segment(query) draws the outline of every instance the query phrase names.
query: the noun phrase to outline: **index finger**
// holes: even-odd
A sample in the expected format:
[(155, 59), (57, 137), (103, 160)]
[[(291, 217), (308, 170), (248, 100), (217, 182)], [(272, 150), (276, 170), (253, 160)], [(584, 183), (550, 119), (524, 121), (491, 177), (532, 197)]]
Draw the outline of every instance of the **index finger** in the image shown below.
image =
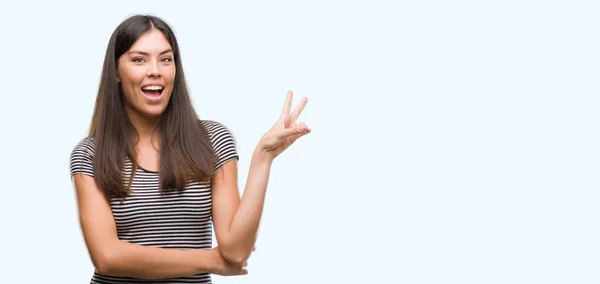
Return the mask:
[(293, 94), (294, 93), (290, 90), (289, 89), (286, 95), (286, 99), (284, 105), (283, 112), (282, 110), (281, 118), (284, 119), (288, 116), (291, 108)]

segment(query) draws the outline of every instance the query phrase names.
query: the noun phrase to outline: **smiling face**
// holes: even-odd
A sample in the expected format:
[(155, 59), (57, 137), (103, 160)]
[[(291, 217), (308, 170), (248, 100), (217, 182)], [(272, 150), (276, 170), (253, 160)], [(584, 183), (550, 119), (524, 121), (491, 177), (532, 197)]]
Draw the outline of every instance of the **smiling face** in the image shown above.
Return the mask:
[(158, 29), (152, 29), (145, 33), (119, 58), (118, 69), (118, 80), (121, 84), (121, 88), (124, 94), (127, 107), (127, 111), (129, 115), (146, 118), (155, 118), (160, 116), (168, 105), (172, 93), (176, 70), (173, 51), (171, 46), (163, 34)]

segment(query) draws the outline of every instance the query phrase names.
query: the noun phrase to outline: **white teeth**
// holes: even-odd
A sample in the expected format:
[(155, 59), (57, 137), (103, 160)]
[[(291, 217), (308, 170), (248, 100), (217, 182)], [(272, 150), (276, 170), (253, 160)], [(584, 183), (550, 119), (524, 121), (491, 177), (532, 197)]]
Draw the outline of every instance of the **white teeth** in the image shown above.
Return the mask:
[(161, 90), (164, 88), (161, 86), (145, 86), (147, 87), (143, 87), (142, 90)]

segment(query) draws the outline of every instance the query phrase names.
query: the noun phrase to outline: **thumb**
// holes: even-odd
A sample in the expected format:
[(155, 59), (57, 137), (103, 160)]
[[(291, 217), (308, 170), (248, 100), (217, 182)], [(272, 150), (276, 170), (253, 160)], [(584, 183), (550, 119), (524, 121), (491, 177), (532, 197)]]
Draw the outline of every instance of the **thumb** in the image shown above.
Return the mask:
[(291, 137), (290, 139), (290, 143), (292, 144), (301, 137), (302, 137), (307, 134), (311, 132), (309, 128), (309, 130), (310, 131), (299, 134), (296, 135)]
[(304, 134), (310, 132), (310, 128), (304, 123), (300, 123), (288, 128), (287, 128), (278, 133), (277, 137), (281, 138), (285, 138), (289, 136), (301, 134)]

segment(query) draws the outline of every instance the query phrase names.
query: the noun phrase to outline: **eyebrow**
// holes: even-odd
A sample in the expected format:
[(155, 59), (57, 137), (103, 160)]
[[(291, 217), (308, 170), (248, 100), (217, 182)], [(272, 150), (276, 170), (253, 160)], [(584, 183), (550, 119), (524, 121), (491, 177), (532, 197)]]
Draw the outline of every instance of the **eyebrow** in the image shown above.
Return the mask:
[[(129, 54), (134, 53), (145, 55), (149, 55), (150, 54), (146, 52), (133, 50), (133, 51), (128, 52)], [(158, 55), (160, 55), (171, 52), (173, 52), (172, 49), (168, 49), (164, 51), (163, 51)]]

